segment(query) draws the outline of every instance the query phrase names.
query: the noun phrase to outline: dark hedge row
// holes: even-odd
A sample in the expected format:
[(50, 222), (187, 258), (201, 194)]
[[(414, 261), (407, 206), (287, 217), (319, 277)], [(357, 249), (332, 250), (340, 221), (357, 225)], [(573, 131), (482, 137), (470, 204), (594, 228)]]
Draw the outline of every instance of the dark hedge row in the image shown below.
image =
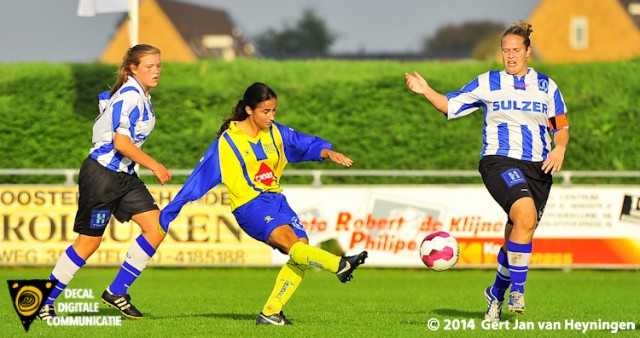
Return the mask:
[[(404, 82), (404, 72), (418, 70), (427, 78), (432, 86), (442, 92), (457, 90), (478, 74), (490, 69), (500, 69), (500, 64), (471, 62), (455, 63), (367, 61), (288, 61), (241, 60), (230, 63), (212, 61), (193, 64), (164, 63), (160, 85), (151, 91), (158, 125), (143, 149), (170, 168), (190, 169), (194, 166), (215, 136), (221, 122), (229, 113), (248, 85), (255, 81), (266, 82), (279, 94), (278, 121), (300, 131), (320, 136), (333, 142), (336, 148), (354, 159), (356, 169), (387, 169), (476, 170), (481, 144), (482, 113), (478, 112), (462, 119), (449, 121), (429, 106), (424, 99), (407, 91)], [(91, 140), (91, 126), (97, 114), (97, 94), (112, 85), (115, 79), (115, 67), (111, 65), (87, 64), (2, 64), (0, 71), (0, 168), (77, 168), (87, 154)], [(640, 164), (637, 120), (640, 116), (640, 61), (567, 65), (532, 64), (536, 70), (547, 74), (559, 84), (569, 110), (571, 140), (565, 163), (565, 170), (640, 170)], [(295, 169), (319, 168), (317, 163), (290, 165)], [(10, 183), (18, 178), (0, 177), (0, 183)], [(326, 163), (321, 168), (338, 169), (337, 165)]]

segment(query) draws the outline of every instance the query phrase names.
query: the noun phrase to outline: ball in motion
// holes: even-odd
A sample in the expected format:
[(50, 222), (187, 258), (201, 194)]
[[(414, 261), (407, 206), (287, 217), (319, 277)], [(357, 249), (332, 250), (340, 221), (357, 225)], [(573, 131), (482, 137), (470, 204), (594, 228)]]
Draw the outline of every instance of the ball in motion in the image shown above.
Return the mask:
[(459, 254), (459, 245), (455, 237), (444, 231), (437, 231), (427, 235), (423, 240), (420, 246), (420, 255), (424, 264), (431, 269), (437, 271), (442, 271), (447, 270), (454, 266), (458, 260)]

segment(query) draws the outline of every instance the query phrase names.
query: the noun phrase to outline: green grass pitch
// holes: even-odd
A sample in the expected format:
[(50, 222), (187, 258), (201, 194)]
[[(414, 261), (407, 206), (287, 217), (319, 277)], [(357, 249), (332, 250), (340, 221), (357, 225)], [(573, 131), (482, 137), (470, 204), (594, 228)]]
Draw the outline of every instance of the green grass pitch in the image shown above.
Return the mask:
[[(522, 316), (503, 312), (503, 326), (498, 328), (484, 328), (481, 321), (486, 306), (481, 291), (493, 281), (494, 270), (473, 270), (457, 269), (438, 273), (426, 269), (386, 269), (362, 268), (356, 271), (352, 282), (341, 284), (334, 275), (323, 271), (308, 270), (304, 281), (285, 309), (286, 316), (295, 324), (289, 327), (255, 326), (255, 319), (270, 292), (278, 268), (226, 268), (176, 269), (149, 267), (130, 290), (134, 304), (146, 315), (143, 319), (133, 320), (122, 317), (121, 326), (50, 326), (39, 320), (33, 321), (27, 336), (13, 308), (6, 284), (0, 292), (0, 332), (3, 337), (125, 337), (394, 337), (447, 336), (502, 337), (563, 337), (640, 336), (640, 272), (609, 270), (531, 270), (526, 287), (527, 313)], [(98, 298), (116, 273), (118, 268), (98, 268), (86, 267), (79, 271), (68, 289), (92, 289), (94, 299), (67, 299), (62, 295), (58, 302), (99, 303), (99, 313), (66, 312), (58, 314), (68, 316), (119, 316), (119, 312), (102, 304)], [(51, 268), (1, 268), (0, 280), (47, 278)], [(578, 327), (565, 326), (567, 321), (602, 323), (633, 323), (637, 329), (614, 332), (608, 328), (588, 329), (584, 335)], [(514, 331), (515, 319), (520, 322), (522, 330)], [(555, 328), (541, 329), (539, 325), (560, 325)], [(436, 331), (428, 327), (437, 321), (440, 326)]]

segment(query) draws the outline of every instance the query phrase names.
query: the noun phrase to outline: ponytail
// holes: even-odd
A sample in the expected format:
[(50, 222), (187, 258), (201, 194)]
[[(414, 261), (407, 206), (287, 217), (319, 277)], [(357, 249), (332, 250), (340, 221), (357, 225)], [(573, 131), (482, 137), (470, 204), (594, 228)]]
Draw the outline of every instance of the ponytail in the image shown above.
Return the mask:
[(233, 108), (231, 116), (224, 120), (217, 133), (217, 137), (219, 137), (229, 128), (231, 121), (242, 121), (249, 117), (248, 113), (246, 111), (246, 106), (253, 110), (261, 103), (270, 99), (277, 99), (276, 93), (266, 85), (257, 81), (247, 88), (244, 94), (243, 99), (239, 100), (235, 107)]
[(217, 133), (217, 137), (221, 137), (222, 133), (228, 129), (232, 121), (243, 121), (249, 116), (246, 111), (245, 106), (244, 100), (240, 99), (238, 102), (234, 108), (233, 108), (231, 116), (224, 120)]

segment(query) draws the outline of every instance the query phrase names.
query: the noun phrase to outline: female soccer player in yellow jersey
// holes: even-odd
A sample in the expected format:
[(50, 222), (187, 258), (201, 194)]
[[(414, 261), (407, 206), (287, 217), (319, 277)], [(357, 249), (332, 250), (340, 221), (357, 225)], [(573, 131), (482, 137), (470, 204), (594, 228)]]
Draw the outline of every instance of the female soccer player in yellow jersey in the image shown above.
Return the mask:
[(256, 320), (256, 324), (281, 325), (292, 325), (281, 311), (300, 284), (308, 267), (315, 266), (336, 274), (339, 280), (344, 283), (351, 280), (353, 271), (367, 258), (366, 250), (354, 256), (340, 257), (308, 244), (308, 237), (297, 215), (290, 207), (280, 187), (280, 179), (287, 162), (322, 161), (327, 158), (346, 167), (352, 166), (353, 161), (341, 153), (334, 151), (330, 143), (318, 137), (304, 134), (275, 122), (277, 102), (277, 97), (274, 91), (263, 83), (254, 83), (246, 89), (243, 97), (236, 105), (230, 117), (224, 121), (215, 139), (178, 194), (161, 212), (160, 223), (165, 232), (185, 204), (198, 199), (219, 183), (224, 183), (229, 190), (231, 209), (240, 227), (250, 236), (288, 255), (290, 259), (279, 272), (272, 292)]

